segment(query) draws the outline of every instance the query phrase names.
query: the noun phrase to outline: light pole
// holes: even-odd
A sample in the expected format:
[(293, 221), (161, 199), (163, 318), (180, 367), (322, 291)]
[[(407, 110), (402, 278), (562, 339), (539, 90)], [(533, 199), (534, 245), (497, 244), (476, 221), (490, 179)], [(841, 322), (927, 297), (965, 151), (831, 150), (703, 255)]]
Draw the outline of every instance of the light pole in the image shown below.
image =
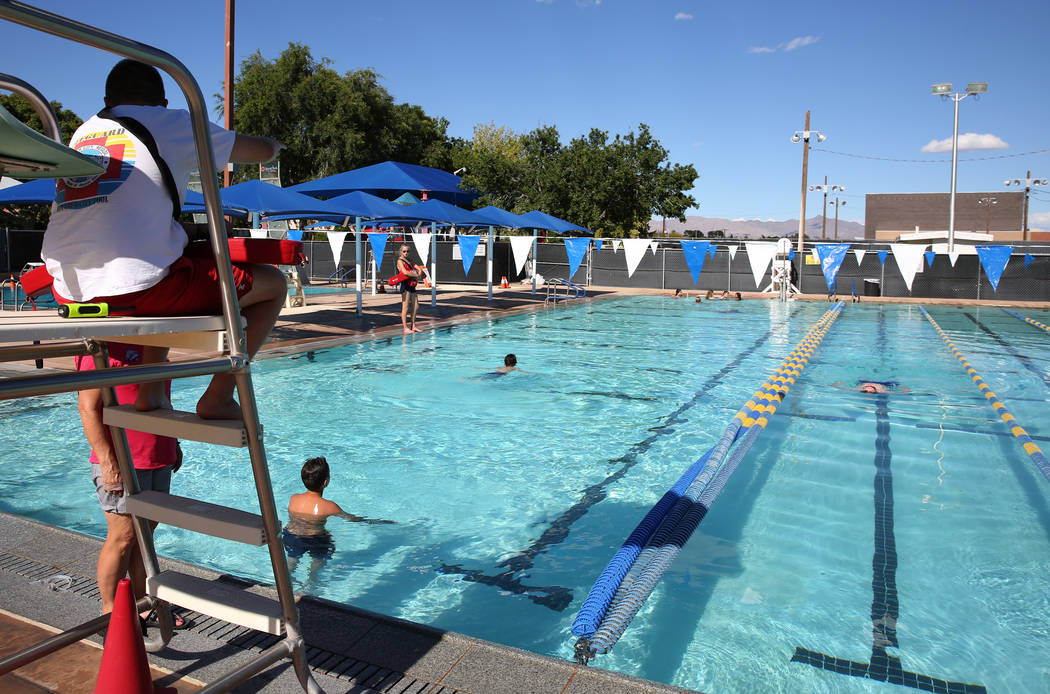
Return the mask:
[(1022, 239), (1025, 241), (1029, 240), (1028, 221), (1028, 216), (1029, 194), (1032, 186), (1044, 186), (1048, 185), (1048, 179), (1032, 179), (1030, 169), (1026, 174), (1026, 179), (1013, 179), (1005, 181), (1006, 186), (1014, 185), (1016, 186), (1025, 185), (1025, 194), (1023, 208), (1022, 231)]
[(986, 209), (986, 234), (990, 234), (990, 217), (992, 206), (997, 204), (997, 199), (989, 196), (980, 198), (977, 202), (978, 205), (983, 205)]
[(969, 82), (966, 87), (964, 94), (952, 93), (952, 83), (940, 83), (932, 85), (931, 94), (940, 96), (944, 100), (950, 100), (954, 102), (954, 122), (952, 144), (952, 157), (949, 228), (948, 233), (948, 252), (954, 252), (954, 232), (958, 139), (958, 121), (959, 103), (969, 95), (979, 99), (980, 94), (986, 93), (988, 86), (987, 82)]
[(808, 157), (810, 138), (815, 135), (818, 142), (826, 141), (826, 136), (817, 131), (810, 131), (810, 111), (806, 111), (805, 120), (805, 129), (801, 131), (796, 131), (791, 139), (793, 143), (804, 142), (801, 190), (801, 206), (798, 233), (797, 248), (796, 254), (799, 260), (799, 267), (798, 278), (800, 292), (802, 287), (804, 239), (808, 165)]
[(838, 233), (837, 229), (838, 225), (838, 209), (840, 206), (844, 206), (848, 203), (845, 201), (840, 201), (836, 194), (835, 200), (831, 203), (835, 208), (834, 240), (837, 241), (838, 239)]
[(827, 199), (829, 192), (844, 191), (846, 187), (836, 184), (828, 185), (827, 180), (827, 176), (825, 176), (823, 185), (809, 186), (808, 191), (821, 191), (823, 194), (823, 211), (822, 232), (821, 239), (826, 240), (826, 211), (828, 203)]

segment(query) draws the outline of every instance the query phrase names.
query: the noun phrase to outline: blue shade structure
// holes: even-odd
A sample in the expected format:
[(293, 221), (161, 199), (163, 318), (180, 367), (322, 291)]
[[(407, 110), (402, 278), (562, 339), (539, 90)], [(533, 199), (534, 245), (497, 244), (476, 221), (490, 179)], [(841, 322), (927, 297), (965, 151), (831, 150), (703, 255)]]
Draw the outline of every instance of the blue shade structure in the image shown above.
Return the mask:
[(258, 180), (251, 180), (221, 189), (220, 193), (224, 207), (229, 206), (245, 209), (263, 216), (270, 216), (279, 214), (288, 215), (294, 214), (304, 218), (332, 213), (327, 203), (305, 195)]
[(467, 210), (437, 199), (431, 199), (410, 206), (398, 206), (401, 210), (401, 218), (437, 221), (458, 226), (488, 226), (492, 224), (485, 218)]
[(583, 227), (545, 213), (537, 210), (535, 210), (518, 216), (525, 222), (527, 227), (548, 230), (561, 234), (570, 231), (578, 231), (593, 235), (593, 232)]
[(56, 185), (54, 179), (37, 179), (0, 190), (0, 203), (11, 204), (49, 204), (54, 201)]
[(423, 166), (387, 161), (296, 185), (290, 188), (298, 192), (319, 197), (330, 197), (353, 191), (362, 191), (394, 198), (406, 192), (421, 196), (425, 190), (428, 197), (455, 204), (469, 204), (477, 195), (460, 188), (461, 178), (451, 173)]
[[(186, 194), (186, 198), (181, 209), (181, 213), (205, 213), (205, 203), (203, 195), (193, 190), (187, 190)], [(226, 204), (224, 200), (223, 207), (223, 215), (235, 217), (248, 217), (249, 211), (245, 208)]]
[(529, 223), (520, 216), (494, 206), (487, 206), (473, 211), (474, 214), (483, 218), (487, 219), (490, 225), (515, 229), (522, 228), (530, 228)]

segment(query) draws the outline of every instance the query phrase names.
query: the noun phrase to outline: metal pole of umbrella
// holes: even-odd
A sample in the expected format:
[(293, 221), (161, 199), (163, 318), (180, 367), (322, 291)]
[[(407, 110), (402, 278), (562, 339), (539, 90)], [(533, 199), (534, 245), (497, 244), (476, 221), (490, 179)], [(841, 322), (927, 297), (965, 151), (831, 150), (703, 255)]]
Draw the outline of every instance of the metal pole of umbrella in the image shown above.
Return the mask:
[(537, 256), (537, 231), (535, 228), (533, 232), (532, 255), (532, 295), (536, 295), (536, 274), (538, 269)]
[(437, 285), (436, 270), (437, 265), (436, 252), (437, 247), (436, 242), (436, 223), (432, 222), (431, 225), (431, 279), (431, 306), (436, 308), (436, 287)]
[(494, 232), (493, 226), (489, 224), (488, 231), (487, 262), (487, 277), (488, 299), (491, 303), (493, 296), (493, 254)]
[(362, 316), (362, 272), (363, 274), (361, 232), (362, 234), (361, 216), (355, 217), (355, 249), (356, 253), (355, 260), (355, 282), (356, 304), (356, 311), (358, 316)]

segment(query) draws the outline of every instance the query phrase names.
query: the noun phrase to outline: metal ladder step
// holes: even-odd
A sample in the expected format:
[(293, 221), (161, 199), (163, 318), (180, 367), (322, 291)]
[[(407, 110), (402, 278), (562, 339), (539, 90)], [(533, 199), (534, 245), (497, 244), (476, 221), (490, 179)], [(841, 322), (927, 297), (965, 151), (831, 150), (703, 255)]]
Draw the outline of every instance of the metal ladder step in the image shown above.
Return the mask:
[(246, 591), (234, 586), (168, 570), (147, 579), (147, 593), (161, 600), (241, 626), (275, 635), (281, 635), (283, 630), (283, 618), (280, 604), (276, 601)]
[(137, 411), (133, 405), (122, 405), (103, 408), (103, 420), (106, 425), (160, 435), (233, 447), (243, 447), (248, 445), (248, 435), (241, 420), (206, 420), (193, 413), (183, 411), (160, 409), (143, 412)]
[(127, 498), (127, 510), (129, 514), (203, 534), (258, 546), (265, 544), (266, 538), (263, 520), (260, 515), (195, 499), (153, 491), (144, 491)]

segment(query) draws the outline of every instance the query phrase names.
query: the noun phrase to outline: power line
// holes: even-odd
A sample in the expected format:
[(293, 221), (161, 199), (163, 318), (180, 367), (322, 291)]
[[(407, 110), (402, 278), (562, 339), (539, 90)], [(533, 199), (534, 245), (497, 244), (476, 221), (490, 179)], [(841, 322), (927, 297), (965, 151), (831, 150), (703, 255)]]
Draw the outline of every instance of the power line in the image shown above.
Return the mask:
[[(881, 157), (835, 151), (816, 147), (811, 147), (812, 150), (836, 155), (869, 160), (909, 163), (940, 164), (946, 164), (952, 161), (949, 159), (924, 159), (920, 160), (912, 159), (901, 159), (885, 157)], [(961, 159), (958, 161), (978, 161), (1013, 158), (1050, 153), (1050, 148), (1014, 154), (1008, 154), (984, 157), (973, 157), (965, 159)]]

